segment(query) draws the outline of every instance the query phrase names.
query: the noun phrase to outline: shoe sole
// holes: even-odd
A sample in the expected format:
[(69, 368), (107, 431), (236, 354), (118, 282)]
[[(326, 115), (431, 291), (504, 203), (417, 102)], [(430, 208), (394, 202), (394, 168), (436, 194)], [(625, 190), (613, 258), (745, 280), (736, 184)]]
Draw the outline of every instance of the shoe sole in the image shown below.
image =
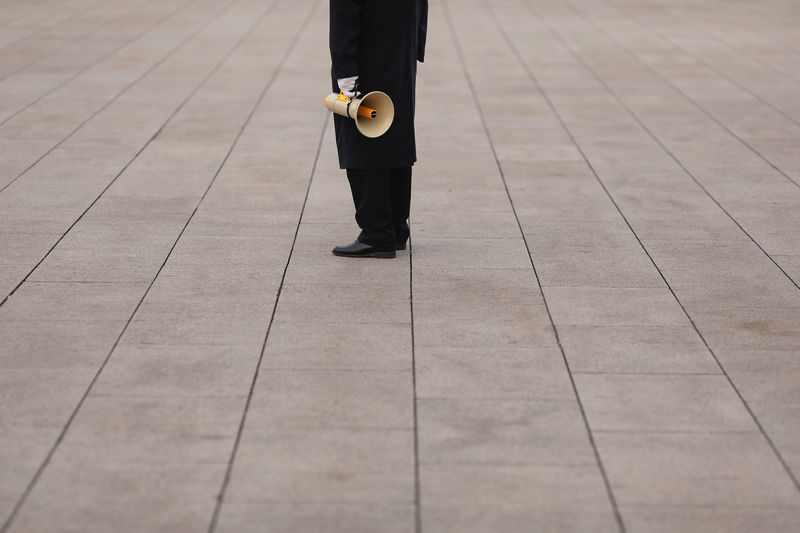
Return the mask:
[(365, 258), (363, 257), (372, 258), (396, 258), (396, 251), (373, 252), (362, 254), (346, 254), (333, 251), (332, 253), (337, 256), (343, 257), (356, 258)]

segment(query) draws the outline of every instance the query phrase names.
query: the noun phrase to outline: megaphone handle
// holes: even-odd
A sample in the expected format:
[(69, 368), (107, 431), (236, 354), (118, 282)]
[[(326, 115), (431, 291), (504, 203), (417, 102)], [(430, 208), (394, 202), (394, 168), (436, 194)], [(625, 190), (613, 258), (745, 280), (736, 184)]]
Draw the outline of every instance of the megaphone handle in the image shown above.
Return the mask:
[(347, 97), (347, 103), (346, 112), (348, 117), (353, 118), (357, 118), (350, 115), (350, 107), (353, 100), (353, 98)]
[(341, 90), (340, 89), (339, 95), (336, 99), (340, 101), (346, 102), (346, 116), (350, 117), (351, 118), (355, 118), (350, 115), (350, 111), (349, 110), (353, 99), (354, 98), (345, 96)]

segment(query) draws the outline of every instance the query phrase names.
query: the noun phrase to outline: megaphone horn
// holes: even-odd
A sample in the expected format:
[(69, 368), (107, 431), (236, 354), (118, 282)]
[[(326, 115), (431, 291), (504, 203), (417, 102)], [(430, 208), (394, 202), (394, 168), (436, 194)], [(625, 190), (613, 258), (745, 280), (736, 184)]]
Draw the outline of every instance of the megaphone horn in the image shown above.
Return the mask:
[(373, 91), (360, 98), (347, 98), (341, 94), (331, 93), (325, 99), (325, 106), (332, 112), (355, 120), (358, 131), (368, 138), (375, 138), (384, 134), (392, 124), (394, 116), (394, 107), (391, 98), (386, 94), (380, 91)]

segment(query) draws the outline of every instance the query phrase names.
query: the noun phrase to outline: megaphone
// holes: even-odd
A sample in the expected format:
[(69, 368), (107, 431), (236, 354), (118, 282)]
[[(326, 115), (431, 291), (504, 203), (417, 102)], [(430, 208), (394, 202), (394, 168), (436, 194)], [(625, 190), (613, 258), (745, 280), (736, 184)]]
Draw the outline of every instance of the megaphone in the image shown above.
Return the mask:
[(380, 91), (373, 91), (360, 98), (349, 98), (340, 93), (332, 93), (325, 97), (325, 106), (332, 112), (355, 120), (358, 131), (368, 138), (375, 138), (384, 134), (392, 124), (394, 116), (394, 106), (390, 96)]

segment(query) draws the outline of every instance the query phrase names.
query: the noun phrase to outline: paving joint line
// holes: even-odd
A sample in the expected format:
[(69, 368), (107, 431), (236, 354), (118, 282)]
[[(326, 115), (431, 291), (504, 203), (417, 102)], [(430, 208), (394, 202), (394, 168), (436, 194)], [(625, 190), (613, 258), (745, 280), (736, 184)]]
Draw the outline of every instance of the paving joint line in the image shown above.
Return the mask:
[(641, 20), (629, 14), (621, 9), (611, 0), (607, 0), (607, 4), (615, 9), (621, 16), (639, 26), (644, 30), (652, 33), (658, 36), (663, 42), (668, 43), (685, 55), (693, 59), (726, 80), (737, 86), (765, 105), (777, 112), (785, 118), (797, 125), (800, 126), (800, 120), (796, 119), (733, 78), (721, 71), (706, 60), (699, 57), (694, 53), (674, 41), (662, 32), (650, 26), (645, 25)]
[[(662, 278), (673, 297), (713, 358), (762, 435), (798, 492), (800, 492), (800, 483), (770, 437), (769, 437), (762, 425), (738, 388), (729, 375), (716, 354), (712, 349), (691, 316), (677, 296), (673, 289), (622, 211), (578, 143), (547, 95), (514, 46), (513, 49), (520, 63), (556, 115), (591, 170), (595, 178), (619, 213), (636, 239), (644, 252)], [(530, 0), (525, 0), (531, 9), (550, 32), (573, 55), (583, 64), (583, 60), (561, 38), (541, 16), (535, 8), (530, 4)]]
[(745, 48), (741, 48), (732, 44), (728, 41), (716, 35), (714, 31), (700, 25), (695, 21), (686, 18), (686, 16), (677, 14), (674, 11), (666, 10), (666, 14), (685, 24), (693, 27), (712, 38), (712, 39), (737, 52), (746, 55), (766, 68), (800, 83), (800, 77), (794, 74), (776, 66), (751, 53)]
[[(62, 44), (60, 48), (53, 49), (34, 59), (4, 74), (0, 75), (0, 82), (5, 79), (49, 56), (77, 42), (111, 22), (112, 19), (96, 26), (68, 41)], [(28, 40), (52, 27), (84, 14), (95, 8), (101, 8), (112, 2), (112, 0), (107, 0), (104, 2), (99, 3), (39, 30), (33, 33), (5, 46), (1, 51), (7, 47), (22, 41)], [(141, 0), (143, 4), (146, 0)]]
[[(28, 279), (33, 272), (41, 265), (67, 235), (115, 182), (158, 136), (163, 129), (208, 80), (229, 56), (225, 56), (199, 83), (168, 117), (155, 134), (148, 140), (144, 144), (102, 190), (98, 195), (76, 219), (69, 226), (58, 239), (44, 255), (23, 278), (0, 302), (0, 308), (4, 305)], [(227, 5), (213, 14), (208, 21), (191, 34), (175, 48), (128, 86), (95, 114), (100, 112), (174, 54), (206, 28), (221, 14), (243, 0), (232, 0)], [(65, 138), (25, 170), (23, 174), (65, 141)], [(95, 116), (91, 116), (67, 136), (68, 138)], [(7, 187), (11, 185), (13, 181), (0, 189), (0, 193)], [(22, 175), (21, 173), (14, 181)], [(229, 53), (233, 52), (234, 48)]]
[(53, 279), (40, 279), (28, 281), (29, 284), (94, 284), (101, 285), (99, 284), (114, 285), (122, 285), (127, 284), (132, 285), (148, 283), (149, 279), (131, 280), (80, 280), (82, 279), (75, 280)]
[[(732, 29), (744, 30), (763, 39), (770, 41), (782, 47), (786, 50), (795, 55), (800, 53), (800, 49), (782, 40), (756, 30), (751, 29), (751, 26), (742, 26), (739, 19), (742, 17), (752, 20), (754, 11), (749, 4), (744, 11), (739, 11), (740, 17), (734, 18), (730, 18), (730, 10), (722, 11), (722, 14), (715, 12), (710, 12), (706, 9), (706, 15), (714, 18), (718, 17), (724, 20), (726, 25)], [(770, 18), (765, 18), (766, 12), (759, 10), (755, 10), (756, 18), (761, 18), (763, 22), (768, 22)], [(750, 14), (747, 13), (747, 8), (749, 8)], [(740, 3), (740, 8), (743, 7)]]
[[(33, 30), (32, 32), (6, 44), (0, 48), (0, 52), (11, 46), (15, 45), (20, 42), (31, 39), (41, 33), (50, 30), (55, 26), (66, 22), (87, 12), (105, 5), (113, 0), (104, 0), (91, 5), (71, 14), (66, 14), (62, 18), (51, 23)], [(19, 22), (20, 20), (25, 21), (31, 18), (36, 18), (35, 13), (27, 16), (23, 16), (19, 18), (6, 21), (6, 23), (0, 26), (0, 30)], [(67, 4), (69, 0), (62, 0), (62, 4)]]
[(676, 509), (697, 509), (720, 510), (731, 510), (735, 511), (745, 509), (774, 510), (789, 510), (796, 511), (798, 507), (789, 505), (770, 505), (758, 504), (732, 505), (724, 503), (714, 504), (692, 503), (682, 503), (678, 504), (674, 503), (630, 503), (625, 507), (648, 509), (657, 509), (661, 508)]
[[(215, 533), (226, 494), (232, 475), (236, 457), (241, 441), (246, 421), (271, 330), (277, 310), (285, 279), (293, 254), (303, 216), (319, 159), (324, 139), (330, 120), (330, 114), (326, 113), (303, 202), (290, 249), (283, 271), (270, 318), (267, 327), (251, 383), (226, 470), (215, 505), (208, 529), (209, 533)], [(248, 122), (265, 97), (269, 89), (298, 43), (303, 33), (310, 23), (322, 0), (316, 0), (313, 5), (271, 78), (259, 97), (247, 121)]]
[(722, 372), (656, 372), (650, 371), (646, 372), (624, 371), (620, 372), (610, 371), (573, 371), (574, 374), (583, 375), (614, 375), (637, 376), (722, 376)]
[[(594, 455), (596, 464), (601, 475), (617, 526), (621, 533), (625, 533), (626, 529), (604, 465), (601, 458), (581, 399), (571, 369), (549, 306), (547, 302), (531, 252), (529, 245), (517, 213), (490, 133), (473, 83), (468, 71), (450, 14), (448, 1), (444, 0), (442, 4), (445, 12), (445, 18), (455, 45), (461, 66), (481, 120), (484, 131), (490, 146), (504, 187), (531, 264), (544, 305), (572, 387), (575, 399), (580, 411), (586, 433)], [(495, 25), (499, 27), (494, 13), (485, 2), (481, 0), (481, 2), (494, 19)], [(505, 37), (505, 32), (501, 31)]]
[[(414, 470), (414, 497), (415, 519), (415, 533), (422, 533), (421, 500), (420, 468), (419, 453), (418, 399), (417, 390), (416, 357), (414, 319), (413, 288), (413, 252), (412, 239), (409, 232), (409, 301), (411, 324), (410, 323), (411, 337), (411, 363), (413, 406)], [(411, 228), (412, 219), (409, 219), (409, 228)]]
[[(122, 96), (152, 72), (185, 46), (191, 40), (214, 21), (226, 8), (224, 8), (214, 13), (208, 21), (200, 26), (196, 31), (192, 33), (184, 40), (155, 63), (133, 81), (125, 87), (101, 107), (93, 112), (75, 128), (50, 148), (43, 154), (11, 180), (0, 188), (0, 194), (9, 187), (60, 146), (94, 118)], [(227, 10), (233, 5), (244, 0), (232, 0), (231, 4), (227, 4)], [(139, 155), (138, 152), (134, 158)], [(101, 193), (105, 192), (105, 188)]]
[[(132, 37), (117, 46), (97, 60), (81, 69), (35, 99), (12, 113), (5, 118), (0, 122), (0, 126), (2, 126), (12, 119), (38, 103), (45, 98), (108, 58), (139, 39), (144, 35), (175, 15), (200, 0), (188, 0), (176, 9), (170, 12)], [(154, 3), (159, 2), (162, 0), (153, 0), (145, 3)], [(124, 14), (111, 20), (109, 23), (124, 16)]]
[(284, 285), (284, 281), (292, 258), (302, 218), (306, 207), (309, 194), (324, 139), (324, 135), (327, 129), (329, 120), (326, 116), (322, 130), (303, 203), (290, 250), (283, 271), (263, 343), (260, 350), (259, 356), (246, 400), (242, 418), (238, 427), (234, 444), (220, 491), (218, 495), (208, 532), (213, 533), (216, 529), (224, 498), (231, 479), (236, 457), (243, 433), (247, 417), (265, 352), (271, 328), (273, 324)]
[(695, 435), (740, 434), (759, 435), (759, 430), (734, 430), (736, 429), (727, 430), (686, 429), (684, 430), (678, 429), (667, 430), (651, 429), (596, 429), (595, 433), (612, 434), (644, 434), (648, 435), (661, 434), (688, 434)]
[[(672, 160), (676, 162), (679, 166), (717, 206), (742, 232), (778, 269), (796, 288), (800, 290), (799, 280), (794, 280), (783, 268), (755, 239), (711, 193), (671, 150), (666, 146), (644, 122), (627, 104), (599, 75), (578, 53), (559, 36), (555, 38), (564, 46), (606, 91), (662, 149)], [(547, 26), (552, 35), (556, 35), (552, 27), (538, 14), (539, 19)]]
[(621, 50), (643, 66), (660, 80), (671, 88), (704, 114), (720, 127), (761, 159), (791, 183), (800, 189), (800, 183), (795, 180), (752, 146), (748, 143), (712, 114), (703, 106), (678, 87), (671, 81), (629, 49), (618, 41), (614, 36), (595, 22), (582, 11), (577, 8), (568, 0), (566, 3), (573, 11), (587, 21), (590, 25), (603, 34)]
[[(63, 440), (78, 413), (136, 314), (170, 257), (196, 212), (217, 178), (228, 159), (241, 135), (267, 91), (275, 77), (273, 75), (248, 115), (201, 198), (190, 215), (155, 275), (126, 322), (108, 354), (93, 377), (42, 463), (39, 467), (23, 493), (0, 529), (0, 533), (6, 533), (10, 527)], [(272, 4), (268, 7), (245, 34), (241, 36), (231, 48), (212, 70), (195, 89), (186, 101), (213, 76), (214, 72), (224, 63), (255, 30), (280, 0), (273, 0)], [(228, 5), (215, 13), (220, 13), (228, 9), (240, 0), (235, 0)], [(177, 109), (168, 120), (178, 112)], [(142, 150), (150, 143), (148, 142)]]

